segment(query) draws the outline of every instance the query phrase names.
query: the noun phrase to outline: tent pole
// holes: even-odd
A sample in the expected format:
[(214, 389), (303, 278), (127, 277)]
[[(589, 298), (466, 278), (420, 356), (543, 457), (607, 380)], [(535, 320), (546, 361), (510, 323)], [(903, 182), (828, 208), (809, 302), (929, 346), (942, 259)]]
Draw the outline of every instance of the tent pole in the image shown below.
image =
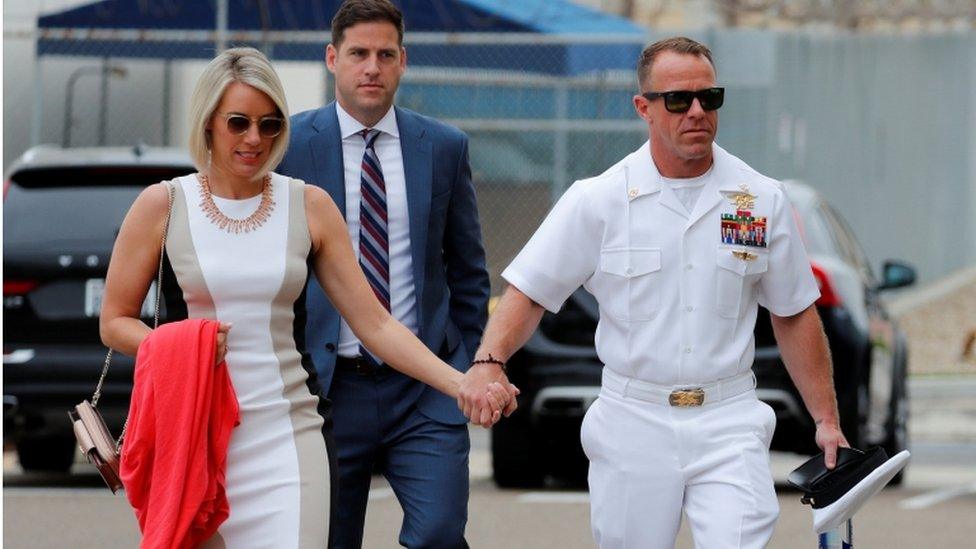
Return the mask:
[(33, 95), (33, 121), (31, 125), (31, 146), (36, 146), (41, 144), (41, 128), (43, 121), (43, 102), (44, 98), (42, 78), (42, 66), (40, 60), (40, 56), (35, 54), (34, 67), (34, 88), (35, 92)]
[(102, 64), (100, 78), (100, 102), (98, 132), (98, 142), (99, 146), (105, 146), (107, 141), (107, 123), (109, 100), (108, 102), (109, 88), (109, 58), (106, 57), (102, 59)]
[(227, 48), (228, 11), (228, 0), (217, 0), (216, 34), (217, 38), (216, 49), (216, 54), (219, 54)]
[(171, 121), (172, 69), (172, 59), (167, 58), (164, 62), (163, 70), (162, 97), (162, 146), (170, 146)]
[(555, 89), (555, 115), (556, 127), (554, 133), (553, 172), (553, 186), (551, 190), (551, 195), (553, 203), (561, 196), (568, 186), (568, 164), (569, 160), (568, 145), (569, 92), (568, 85), (564, 82), (558, 82)]

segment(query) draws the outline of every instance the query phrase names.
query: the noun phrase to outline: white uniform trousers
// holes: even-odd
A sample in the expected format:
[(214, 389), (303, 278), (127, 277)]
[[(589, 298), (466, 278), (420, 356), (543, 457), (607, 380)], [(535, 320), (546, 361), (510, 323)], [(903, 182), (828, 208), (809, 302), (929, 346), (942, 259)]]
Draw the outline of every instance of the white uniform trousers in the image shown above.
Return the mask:
[(779, 509), (769, 465), (769, 447), (775, 425), (775, 414), (769, 406), (757, 399), (755, 389), (698, 407), (673, 407), (657, 399), (654, 403), (608, 387), (609, 378), (628, 379), (605, 368), (602, 392), (584, 416), (580, 439), (591, 464), (588, 475), (591, 503), (591, 525), (595, 541), (601, 549), (673, 549), (683, 510), (689, 521), (696, 549), (764, 548), (771, 537)]

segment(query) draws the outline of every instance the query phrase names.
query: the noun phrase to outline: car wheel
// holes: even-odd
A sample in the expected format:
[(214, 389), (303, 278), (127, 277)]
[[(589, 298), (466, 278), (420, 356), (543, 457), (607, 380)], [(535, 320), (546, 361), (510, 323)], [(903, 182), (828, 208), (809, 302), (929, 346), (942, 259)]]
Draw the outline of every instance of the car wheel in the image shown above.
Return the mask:
[[(890, 457), (908, 448), (908, 432), (909, 402), (907, 390), (907, 368), (904, 350), (899, 356), (893, 382), (891, 402), (889, 406), (889, 418), (886, 423), (887, 431), (886, 438), (882, 445), (886, 453)], [(902, 469), (888, 484), (895, 486), (902, 484), (904, 479), (905, 469)]]
[(528, 412), (520, 408), (511, 417), (504, 419), (491, 428), (491, 444), (493, 475), (496, 485), (502, 488), (537, 488), (543, 485), (546, 473), (537, 436), (533, 432)]
[(569, 447), (563, 447), (562, 451), (556, 452), (550, 451), (547, 461), (551, 464), (551, 475), (573, 487), (587, 488), (588, 484), (589, 461), (579, 442), (579, 436), (575, 435)]
[(43, 436), (26, 436), (19, 438), (15, 441), (20, 464), (25, 471), (36, 472), (51, 472), (68, 473), (74, 461), (76, 449), (76, 442), (72, 436), (56, 435), (45, 435)]

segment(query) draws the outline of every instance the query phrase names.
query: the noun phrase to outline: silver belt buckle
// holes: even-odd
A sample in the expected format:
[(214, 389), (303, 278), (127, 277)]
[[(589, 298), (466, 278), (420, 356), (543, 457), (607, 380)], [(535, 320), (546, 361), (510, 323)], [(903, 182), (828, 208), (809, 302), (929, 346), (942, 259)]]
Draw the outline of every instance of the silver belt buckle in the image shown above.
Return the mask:
[(702, 406), (704, 402), (705, 393), (702, 388), (675, 390), (669, 395), (669, 404), (674, 407), (695, 407)]

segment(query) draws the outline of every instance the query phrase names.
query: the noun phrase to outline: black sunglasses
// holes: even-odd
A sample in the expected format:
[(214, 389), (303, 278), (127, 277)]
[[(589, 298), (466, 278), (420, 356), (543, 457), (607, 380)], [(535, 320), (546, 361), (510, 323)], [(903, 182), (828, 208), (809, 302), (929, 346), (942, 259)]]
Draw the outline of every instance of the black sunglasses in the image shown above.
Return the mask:
[(263, 138), (273, 138), (278, 136), (282, 132), (284, 124), (283, 118), (273, 116), (263, 117), (255, 121), (241, 114), (231, 113), (220, 113), (216, 113), (225, 117), (228, 131), (237, 135), (243, 135), (250, 129), (252, 122), (256, 122), (258, 127), (258, 133)]
[(703, 110), (708, 111), (717, 110), (723, 105), (724, 99), (724, 87), (713, 87), (695, 91), (685, 90), (680, 90), (661, 92), (648, 92), (641, 95), (649, 101), (659, 98), (663, 98), (665, 107), (668, 112), (675, 113), (685, 113), (692, 107), (693, 100), (697, 98)]

